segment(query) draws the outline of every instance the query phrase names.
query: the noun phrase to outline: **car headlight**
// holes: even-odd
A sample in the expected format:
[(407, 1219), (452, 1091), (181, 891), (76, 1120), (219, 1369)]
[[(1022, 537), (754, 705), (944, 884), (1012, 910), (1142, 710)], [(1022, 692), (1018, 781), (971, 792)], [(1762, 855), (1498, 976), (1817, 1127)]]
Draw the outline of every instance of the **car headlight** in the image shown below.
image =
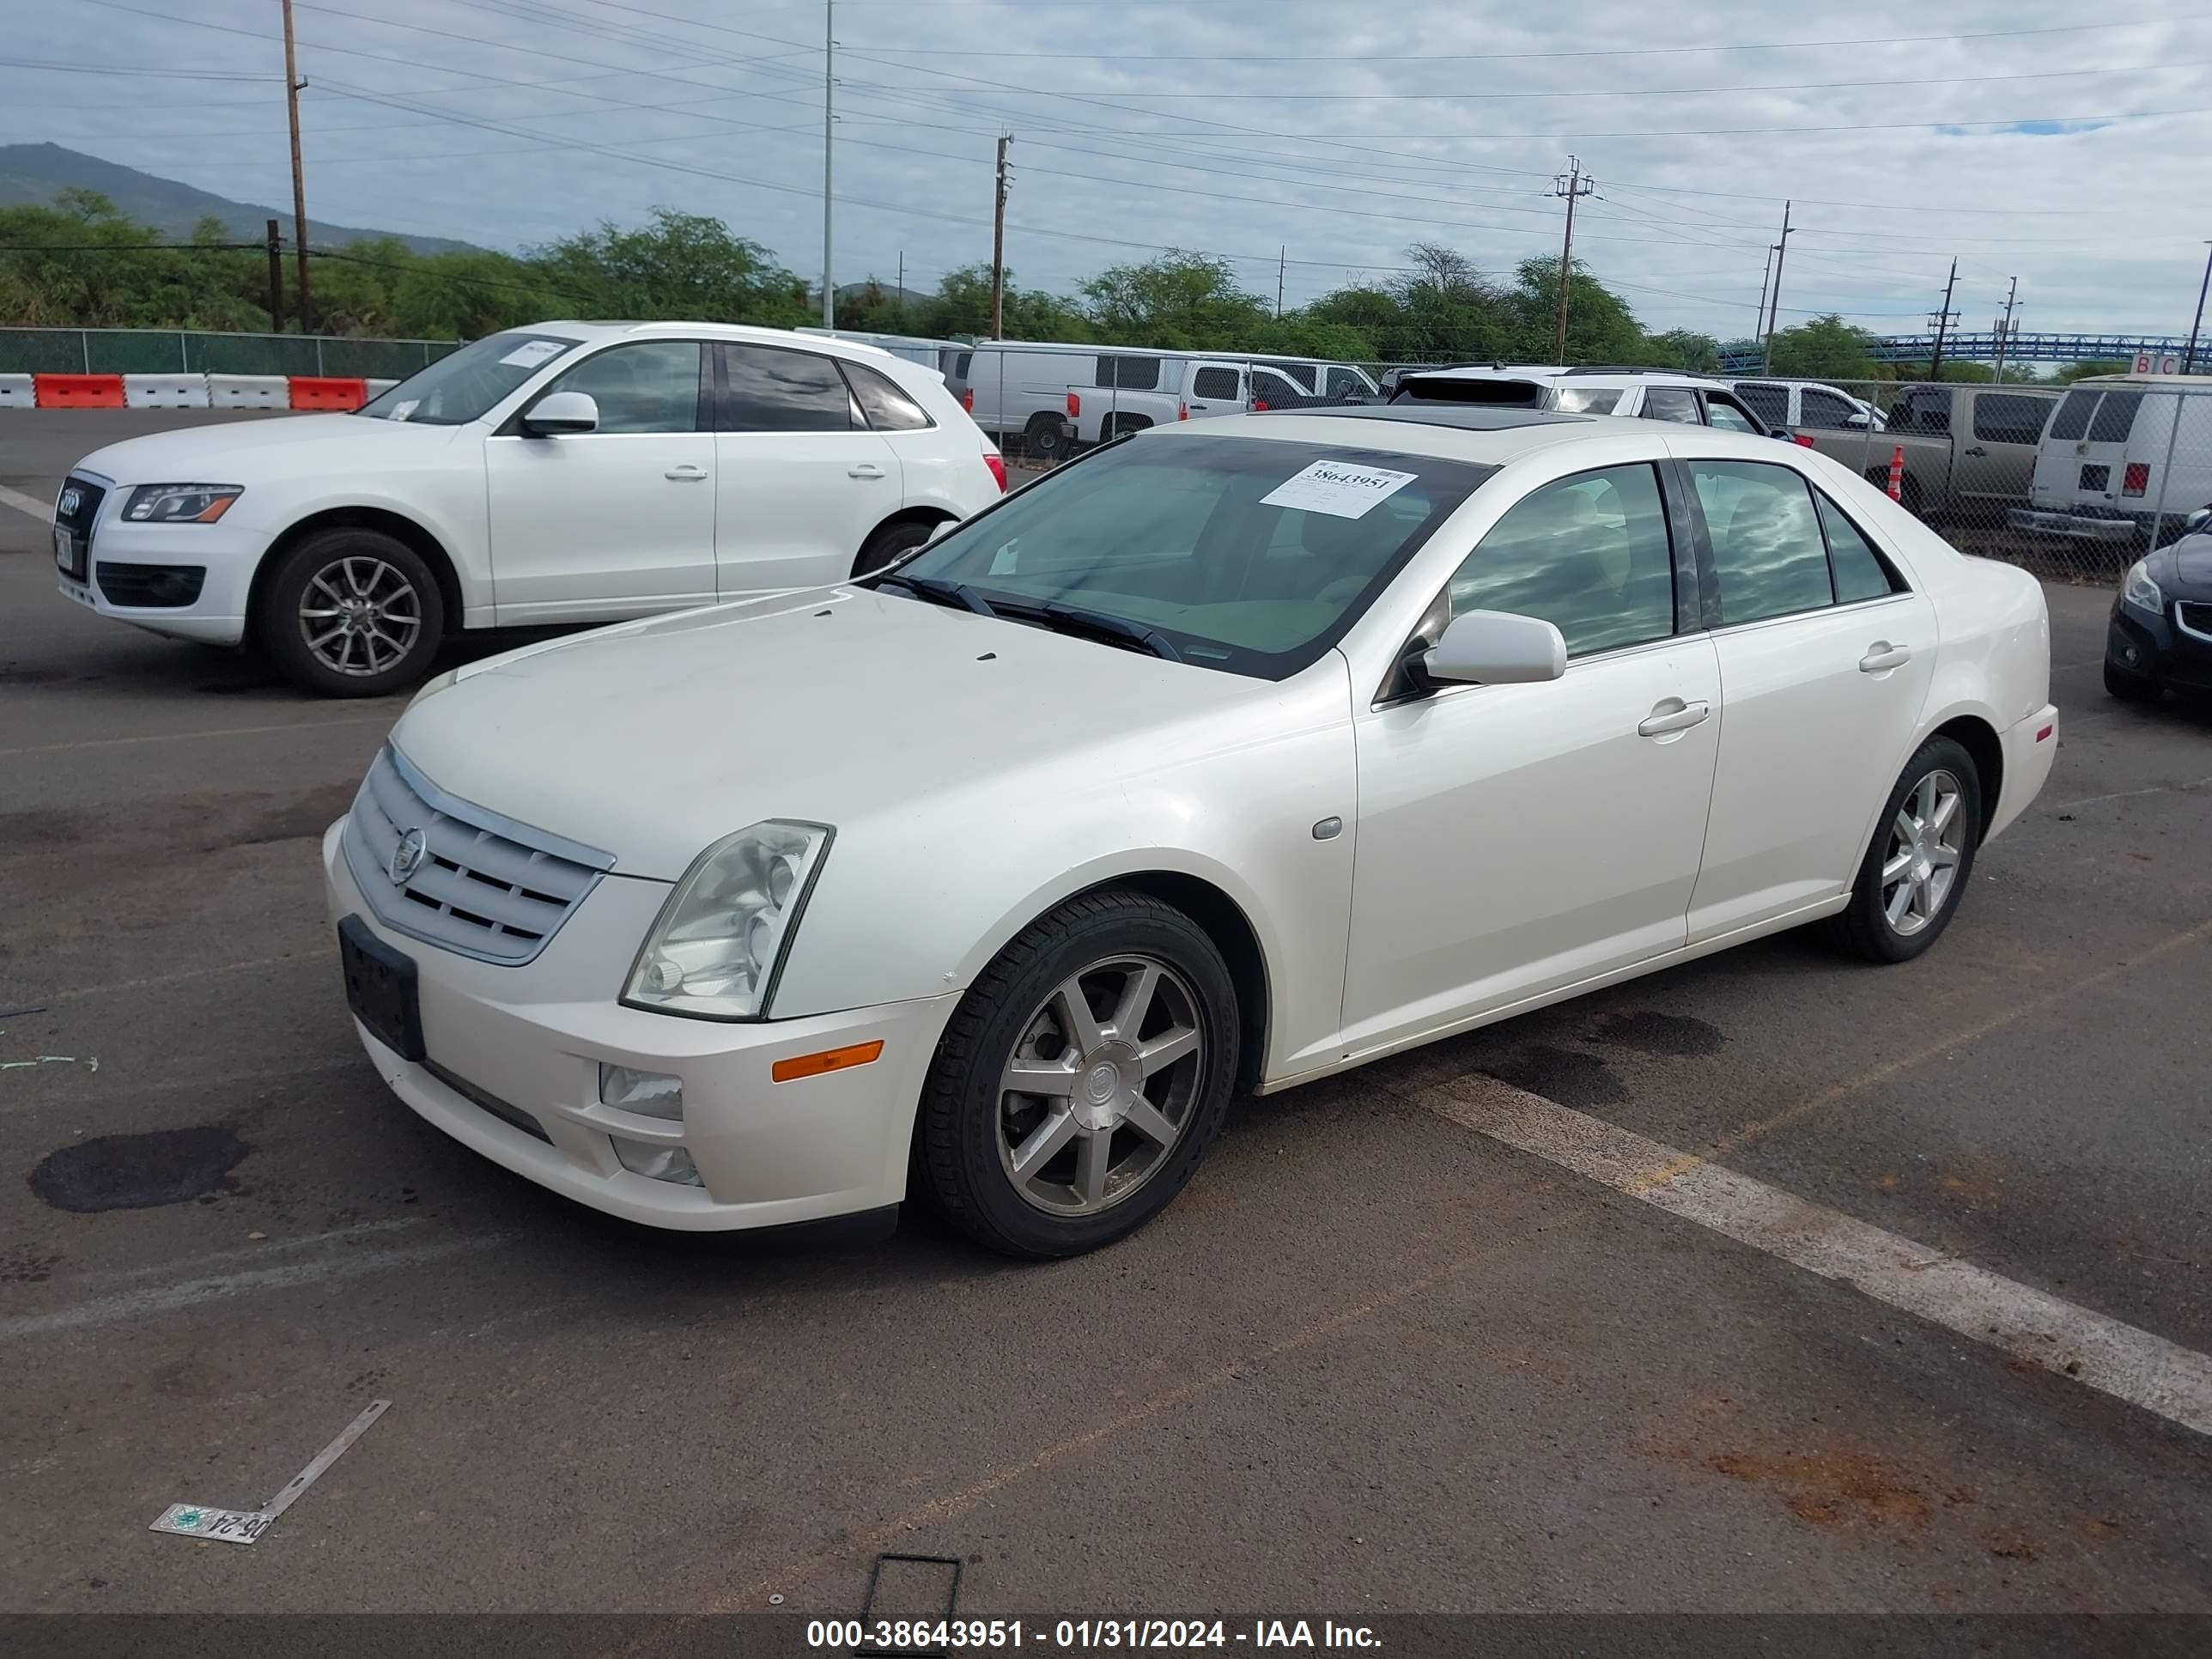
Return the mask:
[(2165, 599), (2161, 591), (2148, 574), (2147, 561), (2139, 561), (2128, 570), (2123, 580), (2122, 596), (2124, 602), (2154, 616), (2163, 616)]
[(122, 516), (127, 522), (185, 523), (212, 523), (221, 519), (243, 492), (242, 486), (208, 483), (156, 483), (136, 487), (127, 500)]
[(403, 715), (427, 699), (456, 684), (459, 670), (446, 671), (424, 682), (410, 700), (403, 712)]
[(719, 841), (697, 859), (667, 900), (637, 956), (621, 1000), (629, 1006), (704, 1018), (747, 1021), (764, 1017), (783, 957), (834, 833), (828, 825), (767, 820)]

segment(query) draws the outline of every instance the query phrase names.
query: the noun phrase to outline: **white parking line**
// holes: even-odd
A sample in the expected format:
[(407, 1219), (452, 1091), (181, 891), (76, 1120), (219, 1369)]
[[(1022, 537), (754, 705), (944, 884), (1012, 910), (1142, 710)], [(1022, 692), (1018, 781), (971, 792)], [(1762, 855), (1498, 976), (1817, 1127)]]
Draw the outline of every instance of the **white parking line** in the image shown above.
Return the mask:
[(388, 711), (373, 715), (323, 720), (307, 720), (238, 728), (219, 728), (149, 733), (139, 735), (0, 748), (0, 757), (131, 745), (295, 732), (311, 732), (396, 721), (397, 715)]
[(51, 501), (43, 501), (4, 486), (0, 486), (0, 503), (35, 518), (42, 523), (51, 524), (52, 520), (52, 505)]
[(516, 1234), (495, 1232), (430, 1244), (338, 1255), (319, 1261), (210, 1276), (171, 1285), (126, 1291), (44, 1312), (0, 1318), (0, 1344), (61, 1330), (111, 1323), (234, 1297), (248, 1293), (347, 1279), (494, 1248), (509, 1242)]
[(1456, 1079), (1420, 1091), (1424, 1105), (1455, 1122), (1947, 1328), (2203, 1433), (2212, 1434), (2212, 1358), (1927, 1247), (1540, 1097), (1486, 1079)]

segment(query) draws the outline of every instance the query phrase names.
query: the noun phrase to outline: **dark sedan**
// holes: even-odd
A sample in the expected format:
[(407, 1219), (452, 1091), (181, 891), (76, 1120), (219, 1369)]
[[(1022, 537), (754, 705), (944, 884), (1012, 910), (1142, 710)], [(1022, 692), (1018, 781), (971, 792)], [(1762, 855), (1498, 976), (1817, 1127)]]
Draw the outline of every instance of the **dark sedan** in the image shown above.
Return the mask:
[(2201, 508), (2190, 515), (2187, 534), (2153, 552), (2127, 570), (2112, 611), (2104, 671), (2106, 686), (2112, 696), (2129, 701), (2154, 702), (2167, 689), (2212, 693), (2212, 508)]

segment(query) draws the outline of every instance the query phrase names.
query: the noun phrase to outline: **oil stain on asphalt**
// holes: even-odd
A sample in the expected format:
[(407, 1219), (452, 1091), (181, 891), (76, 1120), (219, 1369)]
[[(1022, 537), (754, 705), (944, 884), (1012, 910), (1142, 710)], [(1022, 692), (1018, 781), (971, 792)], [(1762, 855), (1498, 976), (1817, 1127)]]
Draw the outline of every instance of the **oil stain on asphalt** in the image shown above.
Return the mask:
[(42, 1160), (29, 1176), (29, 1185), (39, 1198), (53, 1207), (78, 1213), (166, 1206), (210, 1196), (228, 1187), (228, 1174), (252, 1149), (225, 1126), (207, 1125), (131, 1134), (100, 1137), (60, 1149)]
[(1601, 1021), (1590, 1032), (1590, 1041), (1606, 1045), (1623, 1048), (1647, 1054), (1700, 1058), (1717, 1053), (1727, 1039), (1716, 1026), (1704, 1020), (1650, 1010), (1617, 1013)]

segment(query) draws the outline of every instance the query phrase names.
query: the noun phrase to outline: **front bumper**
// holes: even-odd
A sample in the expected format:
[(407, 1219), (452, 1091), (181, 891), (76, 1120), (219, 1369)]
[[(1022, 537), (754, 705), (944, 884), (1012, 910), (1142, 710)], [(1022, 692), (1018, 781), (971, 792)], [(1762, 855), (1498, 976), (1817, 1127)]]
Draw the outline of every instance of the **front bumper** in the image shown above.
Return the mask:
[[(2170, 598), (2160, 615), (2154, 616), (2118, 599), (2110, 613), (2106, 661), (2125, 672), (2171, 687), (2197, 691), (2212, 691), (2212, 637), (2179, 627)], [(2202, 602), (2190, 602), (2202, 611)]]
[(1996, 805), (1983, 839), (1986, 843), (2014, 822), (2041, 791), (2048, 780), (2058, 746), (2058, 714), (2054, 705), (2047, 704), (2029, 717), (2016, 723), (2001, 734), (2002, 778)]
[(2113, 517), (2030, 507), (2010, 508), (2006, 520), (2012, 530), (2035, 535), (2107, 544), (2130, 544), (2142, 535), (2143, 525), (2133, 517)]
[[(271, 538), (269, 531), (242, 520), (238, 507), (213, 525), (133, 525), (122, 520), (118, 514), (130, 492), (127, 486), (111, 490), (94, 526), (84, 579), (76, 580), (58, 568), (55, 574), (60, 592), (90, 611), (163, 634), (210, 643), (234, 646), (244, 638), (252, 576)], [(154, 605), (118, 604), (114, 593), (131, 598), (145, 581), (100, 580), (101, 565), (204, 571), (188, 603)], [(164, 598), (183, 592), (186, 582), (169, 586)]]
[[(598, 882), (532, 963), (518, 968), (477, 961), (390, 932), (375, 921), (343, 855), (343, 818), (326, 830), (321, 851), (332, 924), (350, 915), (416, 963), (426, 1065), (409, 1062), (355, 1024), (378, 1073), (416, 1114), (492, 1161), (582, 1204), (644, 1224), (694, 1231), (744, 1229), (824, 1219), (896, 1205), (902, 1197), (915, 1110), (937, 1041), (957, 993), (786, 1021), (724, 1024), (624, 1007), (616, 1000), (637, 948), (668, 892), (667, 884), (611, 875)], [(607, 1107), (598, 1102), (600, 1062), (681, 1077), (684, 1116), (679, 1124)], [(680, 1146), (690, 1152), (703, 1184), (680, 1184), (630, 1173), (616, 1157), (616, 1137), (649, 1146)], [(770, 1079), (774, 1061), (878, 1039), (884, 1047), (875, 1062), (782, 1084)], [(544, 1140), (509, 1120), (517, 1111), (536, 1121)]]

